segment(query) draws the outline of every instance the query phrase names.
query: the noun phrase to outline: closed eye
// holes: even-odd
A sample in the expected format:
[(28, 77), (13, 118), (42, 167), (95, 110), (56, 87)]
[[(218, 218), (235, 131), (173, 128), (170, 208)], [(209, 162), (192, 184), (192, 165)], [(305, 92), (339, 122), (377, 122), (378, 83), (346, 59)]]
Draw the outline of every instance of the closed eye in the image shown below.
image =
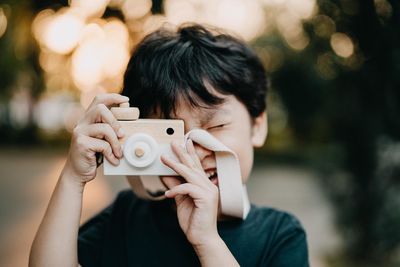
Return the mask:
[(225, 124), (221, 124), (219, 125), (213, 126), (208, 128), (208, 130), (217, 129), (222, 128), (227, 125)]

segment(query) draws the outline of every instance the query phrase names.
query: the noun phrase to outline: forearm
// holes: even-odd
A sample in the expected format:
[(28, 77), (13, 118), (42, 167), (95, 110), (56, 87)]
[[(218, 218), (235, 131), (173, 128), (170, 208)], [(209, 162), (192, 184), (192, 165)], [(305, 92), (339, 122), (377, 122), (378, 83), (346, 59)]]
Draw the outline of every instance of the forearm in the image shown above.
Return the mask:
[(63, 171), (60, 177), (50, 200), (49, 204), (37, 233), (31, 249), (29, 264), (31, 266), (78, 266), (77, 253), (77, 241), (82, 205), (83, 185), (74, 181), (67, 171)]
[(198, 255), (202, 267), (223, 266), (240, 266), (228, 248), (223, 240), (219, 236), (206, 244), (200, 246), (194, 247), (197, 255)]

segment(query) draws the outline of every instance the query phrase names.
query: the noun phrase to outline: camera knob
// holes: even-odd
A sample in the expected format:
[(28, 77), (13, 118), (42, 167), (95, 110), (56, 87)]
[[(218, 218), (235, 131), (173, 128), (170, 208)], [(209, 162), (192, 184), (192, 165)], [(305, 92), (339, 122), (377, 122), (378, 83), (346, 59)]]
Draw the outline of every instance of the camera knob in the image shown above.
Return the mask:
[(123, 146), (123, 153), (125, 158), (129, 164), (135, 167), (139, 168), (143, 168), (148, 166), (152, 164), (157, 157), (159, 156), (159, 152), (158, 145), (154, 138), (147, 134), (142, 133), (138, 133), (131, 136), (126, 140)]
[(140, 158), (141, 157), (145, 154), (145, 152), (142, 148), (138, 147), (135, 149), (135, 155)]

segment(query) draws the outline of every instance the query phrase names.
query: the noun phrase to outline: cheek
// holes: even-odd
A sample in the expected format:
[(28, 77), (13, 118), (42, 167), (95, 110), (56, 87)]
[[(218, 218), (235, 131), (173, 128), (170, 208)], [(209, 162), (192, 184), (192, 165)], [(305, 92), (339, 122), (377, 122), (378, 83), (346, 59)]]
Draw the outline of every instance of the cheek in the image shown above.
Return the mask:
[(251, 144), (251, 138), (250, 133), (242, 132), (237, 130), (237, 131), (228, 132), (222, 133), (218, 133), (212, 134), (230, 149), (235, 152), (238, 157), (240, 164), (242, 180), (245, 183), (248, 179), (252, 168), (253, 162), (253, 148)]

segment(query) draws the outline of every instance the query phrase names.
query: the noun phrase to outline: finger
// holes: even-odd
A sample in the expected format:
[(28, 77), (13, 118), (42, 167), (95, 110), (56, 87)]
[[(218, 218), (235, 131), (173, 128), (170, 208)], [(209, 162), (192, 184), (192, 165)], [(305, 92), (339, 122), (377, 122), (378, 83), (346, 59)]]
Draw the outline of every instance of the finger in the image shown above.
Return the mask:
[(106, 106), (111, 106), (111, 105), (124, 103), (129, 101), (129, 97), (123, 96), (119, 94), (114, 93), (110, 93), (108, 94), (100, 94), (95, 97), (89, 107), (90, 110), (90, 108), (99, 104), (103, 104)]
[(182, 184), (181, 180), (179, 178), (172, 176), (162, 176), (160, 177), (165, 186), (169, 189), (170, 189), (178, 185)]
[(116, 166), (119, 164), (119, 159), (116, 158), (109, 143), (106, 141), (90, 137), (86, 137), (88, 138), (87, 144), (88, 142), (88, 147), (91, 151), (95, 152), (99, 152), (102, 153), (105, 158), (112, 164)]
[[(203, 171), (201, 171), (197, 169), (192, 169), (183, 164), (184, 163), (177, 162), (168, 156), (164, 155), (161, 155), (161, 160), (164, 164), (172, 169), (178, 174), (184, 178), (187, 182), (199, 185), (205, 185), (204, 179), (206, 180), (206, 176)], [(202, 178), (199, 176), (203, 176), (204, 178)]]
[(172, 151), (174, 152), (180, 161), (182, 163), (190, 168), (197, 168), (197, 167), (195, 163), (191, 157), (179, 143), (175, 141), (174, 140), (171, 144)]
[(203, 168), (199, 158), (194, 147), (193, 141), (190, 139), (189, 138), (186, 144), (186, 148), (188, 153), (198, 168), (203, 170)]
[[(163, 176), (162, 175), (161, 180), (165, 186), (169, 189), (170, 189), (185, 182), (186, 181), (182, 181), (183, 178), (182, 177), (170, 176)], [(188, 196), (184, 196), (184, 195), (182, 196), (177, 196), (175, 199), (177, 205), (183, 201)]]
[(184, 183), (184, 184), (179, 185), (165, 192), (165, 196), (169, 198), (175, 198), (176, 196), (183, 195), (189, 195), (191, 198), (196, 199), (206, 199), (205, 195), (204, 190), (201, 189), (201, 187), (188, 183)]
[(88, 136), (100, 139), (105, 139), (111, 146), (113, 152), (116, 157), (121, 158), (122, 156), (122, 150), (121, 145), (115, 132), (111, 127), (109, 124), (103, 123), (95, 123), (82, 128), (82, 133), (88, 135)]
[(124, 134), (121, 125), (108, 108), (103, 104), (98, 104), (90, 110), (85, 118), (85, 120), (86, 124), (99, 123), (108, 123), (114, 130), (116, 134), (119, 138), (123, 137)]

